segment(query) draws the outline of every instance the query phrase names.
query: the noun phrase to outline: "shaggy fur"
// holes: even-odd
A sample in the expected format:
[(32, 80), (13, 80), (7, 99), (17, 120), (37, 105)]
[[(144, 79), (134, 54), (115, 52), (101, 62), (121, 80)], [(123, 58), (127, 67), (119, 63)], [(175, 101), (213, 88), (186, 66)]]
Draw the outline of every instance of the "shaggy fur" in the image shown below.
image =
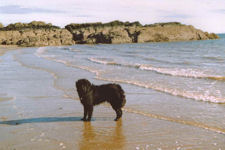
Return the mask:
[[(125, 105), (126, 101), (125, 97), (124, 92), (120, 85), (116, 84), (107, 84), (99, 85), (99, 86), (91, 84), (88, 80), (84, 79), (81, 79), (76, 82), (76, 86), (79, 97), (82, 104), (84, 108), (84, 117), (81, 119), (85, 121), (90, 121), (92, 116), (93, 108), (94, 105), (97, 105), (101, 103), (106, 101), (106, 102), (110, 103), (112, 107), (115, 111), (117, 116), (116, 117), (114, 120), (116, 121), (120, 118), (122, 117), (122, 112), (121, 108)], [(88, 117), (88, 118), (85, 117), (89, 116)]]

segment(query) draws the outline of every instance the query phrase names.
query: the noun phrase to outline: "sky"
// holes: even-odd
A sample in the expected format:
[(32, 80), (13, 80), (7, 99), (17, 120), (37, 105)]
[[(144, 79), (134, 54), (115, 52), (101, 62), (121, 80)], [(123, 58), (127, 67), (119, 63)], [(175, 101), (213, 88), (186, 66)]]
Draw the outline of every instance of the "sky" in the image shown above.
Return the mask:
[(150, 24), (162, 22), (174, 22), (174, 21), (193, 26), (204, 31), (219, 33), (225, 33), (225, 0), (0, 0), (0, 22), (5, 25), (12, 23), (21, 22), (27, 23), (33, 21), (43, 21), (47, 23), (51, 23), (58, 26), (63, 27), (68, 24), (73, 23), (102, 22), (109, 22), (115, 20), (134, 22), (132, 21), (138, 21), (143, 24)]

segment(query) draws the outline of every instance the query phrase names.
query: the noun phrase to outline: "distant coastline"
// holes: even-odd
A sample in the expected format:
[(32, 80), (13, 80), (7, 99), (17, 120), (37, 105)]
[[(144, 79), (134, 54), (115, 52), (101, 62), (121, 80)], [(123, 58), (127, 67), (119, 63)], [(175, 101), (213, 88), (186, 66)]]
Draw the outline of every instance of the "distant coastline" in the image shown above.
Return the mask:
[(201, 40), (216, 39), (220, 37), (214, 33), (203, 32), (202, 30), (197, 29), (190, 25), (185, 25), (178, 22), (159, 23), (148, 25), (143, 25), (138, 22), (128, 22), (114, 21), (107, 23), (103, 23), (99, 22), (95, 23), (71, 24), (65, 26), (65, 28), (61, 28), (50, 23), (46, 23), (41, 21), (35, 21), (28, 23), (17, 23), (11, 24), (4, 27), (0, 22), (0, 45), (15, 45), (24, 47), (45, 46), (58, 46), (62, 45), (85, 44), (108, 44), (131, 43), (136, 43), (159, 42), (182, 41)]

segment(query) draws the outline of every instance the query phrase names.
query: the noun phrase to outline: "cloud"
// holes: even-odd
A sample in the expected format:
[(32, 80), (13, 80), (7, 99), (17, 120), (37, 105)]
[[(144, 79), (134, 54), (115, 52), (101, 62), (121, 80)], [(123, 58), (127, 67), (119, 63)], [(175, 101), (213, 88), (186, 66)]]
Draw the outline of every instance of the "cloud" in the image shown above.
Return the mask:
[(48, 9), (36, 8), (28, 8), (22, 7), (18, 5), (9, 5), (5, 6), (0, 6), (0, 14), (24, 14), (39, 13), (64, 13), (61, 11)]
[(163, 16), (167, 18), (180, 19), (190, 18), (193, 16), (182, 14), (172, 14), (168, 15)]
[(0, 9), (1, 21), (5, 24), (16, 22), (29, 22), (35, 20), (41, 20), (46, 22), (50, 22), (56, 25), (64, 26), (69, 23), (98, 22), (108, 22), (113, 20), (130, 21), (139, 21), (143, 24), (150, 24), (160, 22), (180, 22), (184, 24), (192, 25), (205, 31), (212, 32), (225, 32), (225, 20), (222, 18), (225, 18), (225, 0), (155, 0), (54, 0), (54, 2), (49, 0), (0, 0)]
[(223, 14), (225, 14), (225, 9), (217, 9), (215, 10), (211, 11), (213, 12)]

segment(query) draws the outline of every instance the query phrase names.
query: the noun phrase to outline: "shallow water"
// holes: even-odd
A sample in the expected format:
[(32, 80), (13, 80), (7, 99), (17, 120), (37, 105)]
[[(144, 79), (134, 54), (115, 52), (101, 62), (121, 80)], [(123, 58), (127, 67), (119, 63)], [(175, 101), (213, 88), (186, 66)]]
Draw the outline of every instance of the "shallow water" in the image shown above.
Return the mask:
[[(64, 64), (71, 67), (83, 69), (95, 73), (95, 78), (114, 82), (121, 82), (155, 90), (172, 95), (197, 100), (218, 103), (225, 103), (225, 93), (224, 89), (225, 75), (225, 48), (224, 39), (216, 40), (186, 42), (162, 43), (140, 44), (103, 45), (83, 45), (67, 47), (47, 48), (41, 48), (37, 50), (36, 55), (50, 60)], [(132, 77), (128, 75), (132, 73)]]
[[(1, 110), (0, 131), (11, 125), (22, 129), (15, 129), (17, 133), (29, 134), (24, 145), (18, 145), (24, 140), (16, 140), (10, 136), (12, 129), (3, 131), (8, 137), (0, 137), (10, 147), (2, 147), (9, 150), (11, 145), (15, 145), (21, 149), (28, 149), (32, 147), (38, 148), (85, 149), (197, 149), (223, 149), (225, 144), (225, 50), (225, 39), (216, 40), (185, 42), (163, 43), (105, 45), (77, 45), (65, 47), (47, 47), (22, 49), (18, 51), (9, 52), (1, 57), (0, 67), (1, 87), (0, 100)], [(115, 114), (108, 104), (95, 107), (94, 116), (92, 123), (84, 123), (79, 121), (82, 115), (82, 108), (78, 100), (78, 96), (75, 91), (74, 82), (81, 78), (86, 78), (95, 84), (114, 82), (121, 84), (126, 94), (127, 103), (124, 109), (124, 115), (121, 121), (117, 123), (113, 121)], [(15, 108), (9, 112), (10, 107)]]

